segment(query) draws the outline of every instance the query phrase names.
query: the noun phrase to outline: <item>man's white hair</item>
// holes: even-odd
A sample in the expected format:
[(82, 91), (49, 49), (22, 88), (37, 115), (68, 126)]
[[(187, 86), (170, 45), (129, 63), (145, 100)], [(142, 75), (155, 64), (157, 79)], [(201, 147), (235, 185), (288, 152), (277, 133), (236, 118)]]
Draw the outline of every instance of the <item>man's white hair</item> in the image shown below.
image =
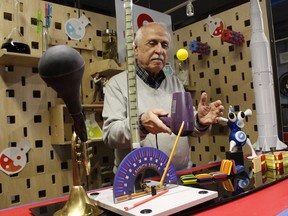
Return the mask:
[(148, 23), (140, 27), (136, 32), (133, 44), (135, 48), (135, 44), (136, 46), (142, 38), (143, 29), (150, 26), (151, 25), (159, 25), (166, 31), (169, 41), (170, 44), (171, 40), (171, 36), (168, 29), (166, 24), (161, 22), (148, 22)]

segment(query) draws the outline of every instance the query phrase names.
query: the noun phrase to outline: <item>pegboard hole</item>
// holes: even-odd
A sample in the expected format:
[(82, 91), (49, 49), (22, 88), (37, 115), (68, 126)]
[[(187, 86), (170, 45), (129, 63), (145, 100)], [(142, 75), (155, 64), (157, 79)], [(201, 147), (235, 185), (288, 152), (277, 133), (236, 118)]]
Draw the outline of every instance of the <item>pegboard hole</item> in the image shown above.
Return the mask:
[(220, 146), (220, 152), (225, 152), (226, 150), (225, 146)]
[(69, 185), (65, 186), (63, 186), (62, 189), (63, 193), (68, 193), (69, 191)]
[(102, 35), (102, 31), (100, 30), (96, 30), (96, 36), (101, 37)]
[(226, 96), (226, 103), (229, 104), (230, 103), (229, 100), (229, 96)]
[(42, 121), (42, 116), (40, 115), (35, 115), (34, 118), (34, 123), (41, 123)]
[(98, 50), (97, 52), (97, 56), (100, 57), (104, 56), (103, 55), (103, 52)]
[(200, 72), (199, 75), (200, 78), (204, 78), (204, 72)]
[(10, 142), (8, 146), (11, 147), (16, 147), (17, 145), (17, 143), (15, 142)]
[[(34, 26), (38, 25), (38, 21), (37, 18), (33, 18), (33, 16), (30, 20), (31, 25), (36, 25)], [(40, 27), (41, 25), (42, 27), (42, 21), (40, 20), (39, 19), (39, 23), (41, 23)]]
[(241, 74), (243, 82), (245, 79), (245, 73), (243, 72)]
[(195, 152), (195, 146), (191, 146), (190, 150), (192, 151), (190, 152)]
[(68, 163), (66, 162), (62, 162), (61, 164), (61, 168), (62, 170), (67, 169), (68, 169)]
[(41, 98), (41, 92), (38, 90), (34, 90), (33, 93), (33, 98)]
[(61, 30), (62, 28), (62, 27), (61, 23), (57, 22), (55, 22), (55, 29)]
[(26, 161), (28, 164), (29, 160), (29, 155), (30, 154), (26, 153)]
[(245, 20), (244, 23), (245, 28), (246, 27), (250, 26), (250, 20)]
[(39, 49), (39, 43), (34, 41), (32, 41), (31, 44), (32, 49)]
[(250, 45), (250, 40), (247, 40), (246, 43), (246, 45), (249, 49)]
[(6, 92), (6, 97), (10, 97), (14, 98), (15, 96), (15, 91), (12, 89), (7, 89)]
[(238, 20), (239, 20), (239, 15), (237, 11), (235, 14), (235, 19)]
[(26, 187), (29, 188), (31, 187), (31, 184), (30, 179), (26, 179)]
[(21, 202), (20, 201), (20, 195), (13, 195), (15, 196), (11, 196), (11, 203), (13, 204)]
[(38, 148), (42, 148), (43, 146), (43, 141), (41, 140), (36, 140), (35, 143), (35, 147)]
[(46, 190), (40, 190), (42, 191), (38, 191), (38, 197), (41, 198), (42, 198), (46, 197)]
[(27, 127), (24, 127), (23, 130), (23, 136), (26, 137), (28, 136)]
[(15, 124), (16, 120), (16, 117), (14, 116), (7, 116), (7, 124)]
[(214, 55), (212, 56), (217, 56), (218, 54), (218, 50), (213, 50), (212, 54)]
[(18, 5), (19, 3), (19, 11), (22, 12), (24, 11), (23, 7), (24, 9), (23, 4), (23, 2), (19, 2)]
[(4, 20), (12, 21), (12, 14), (10, 13), (4, 12), (3, 15)]
[(5, 67), (5, 71), (8, 72), (13, 72), (14, 71), (14, 67), (10, 65), (6, 66)]
[(38, 165), (37, 168), (37, 173), (43, 173), (44, 171), (44, 165)]
[(50, 152), (50, 159), (53, 160), (54, 158), (54, 151), (52, 149)]
[(21, 84), (22, 86), (26, 86), (26, 79), (23, 75), (21, 78)]
[(20, 32), (22, 35), (23, 37), (24, 35), (24, 27), (22, 25), (20, 28)]
[(52, 177), (52, 184), (55, 184), (56, 183), (56, 179), (55, 175), (52, 175), (51, 179)]
[(238, 85), (233, 85), (232, 87), (232, 91), (235, 92), (239, 91), (238, 90)]

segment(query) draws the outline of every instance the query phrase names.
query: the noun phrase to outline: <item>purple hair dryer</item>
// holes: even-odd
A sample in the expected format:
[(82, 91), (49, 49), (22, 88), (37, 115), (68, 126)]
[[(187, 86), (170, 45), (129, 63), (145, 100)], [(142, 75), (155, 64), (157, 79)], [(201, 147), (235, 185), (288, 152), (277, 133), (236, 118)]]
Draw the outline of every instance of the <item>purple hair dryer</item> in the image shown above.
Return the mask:
[(160, 117), (160, 118), (164, 123), (166, 125), (170, 128), (171, 128), (172, 132), (177, 135), (180, 129), (182, 123), (184, 120), (184, 125), (183, 130), (181, 134), (181, 136), (186, 136), (192, 133), (194, 128), (194, 114), (192, 100), (191, 94), (188, 92), (175, 92), (177, 93), (173, 93), (172, 100), (171, 113), (171, 117)]

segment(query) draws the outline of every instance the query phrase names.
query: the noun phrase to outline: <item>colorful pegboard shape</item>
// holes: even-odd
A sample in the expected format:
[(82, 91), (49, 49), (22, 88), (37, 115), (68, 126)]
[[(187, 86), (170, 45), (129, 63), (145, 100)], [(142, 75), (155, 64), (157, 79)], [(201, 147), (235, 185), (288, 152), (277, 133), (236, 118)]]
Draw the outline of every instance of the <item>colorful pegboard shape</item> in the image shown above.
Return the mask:
[(221, 36), (222, 41), (233, 44), (237, 44), (238, 45), (243, 44), (245, 40), (243, 35), (237, 32), (231, 31), (233, 30), (225, 29), (224, 29)]
[(194, 40), (192, 41), (191, 41), (189, 45), (189, 49), (190, 49), (192, 53), (196, 53), (203, 54), (207, 55), (210, 51), (210, 45), (209, 47), (208, 43), (204, 43)]

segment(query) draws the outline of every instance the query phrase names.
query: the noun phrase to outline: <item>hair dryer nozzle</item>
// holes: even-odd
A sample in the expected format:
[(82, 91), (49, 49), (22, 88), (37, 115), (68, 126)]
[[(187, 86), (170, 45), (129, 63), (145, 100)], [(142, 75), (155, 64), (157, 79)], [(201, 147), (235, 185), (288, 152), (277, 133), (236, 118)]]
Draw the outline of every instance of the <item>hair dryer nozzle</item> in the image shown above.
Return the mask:
[(160, 117), (160, 118), (167, 126), (171, 128), (172, 132), (177, 135), (180, 129), (182, 123), (184, 120), (184, 127), (181, 136), (187, 136), (191, 134), (193, 132), (194, 128), (194, 113), (192, 99), (191, 94), (188, 92), (177, 92), (175, 93), (174, 93), (172, 97), (173, 97), (171, 109), (171, 117)]

